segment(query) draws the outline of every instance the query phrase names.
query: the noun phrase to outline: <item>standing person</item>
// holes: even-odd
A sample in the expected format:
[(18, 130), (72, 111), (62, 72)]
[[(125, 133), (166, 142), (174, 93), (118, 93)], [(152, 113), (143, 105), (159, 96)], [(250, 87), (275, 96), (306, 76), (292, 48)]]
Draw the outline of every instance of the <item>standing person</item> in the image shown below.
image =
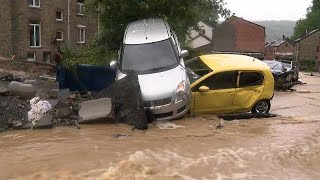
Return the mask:
[(63, 58), (62, 53), (60, 46), (60, 45), (55, 39), (53, 42), (56, 47), (56, 52), (54, 56), (54, 60), (56, 64), (56, 81), (60, 82), (59, 83), (59, 87), (60, 89), (64, 89), (65, 87), (65, 70), (62, 65)]

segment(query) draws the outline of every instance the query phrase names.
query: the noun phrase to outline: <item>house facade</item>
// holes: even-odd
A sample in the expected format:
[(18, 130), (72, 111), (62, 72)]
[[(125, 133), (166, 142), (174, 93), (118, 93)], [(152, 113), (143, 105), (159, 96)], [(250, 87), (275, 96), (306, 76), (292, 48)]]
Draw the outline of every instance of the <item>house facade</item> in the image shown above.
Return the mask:
[(18, 0), (2, 0), (0, 8), (0, 22), (2, 26), (0, 29), (0, 56), (11, 57), (15, 57), (16, 59), (51, 63), (54, 55), (57, 50), (57, 42), (61, 45), (63, 44), (71, 48), (76, 48), (89, 42), (95, 35), (97, 31), (97, 19), (84, 13), (84, 0)]
[(288, 60), (295, 61), (294, 55), (295, 51), (295, 49), (294, 42), (288, 38), (286, 37), (285, 37), (281, 40), (277, 40), (279, 41), (272, 42), (266, 45), (265, 50), (264, 60), (273, 60), (275, 59), (280, 60)]
[(316, 30), (312, 31), (305, 36), (296, 40), (295, 43), (296, 43), (295, 48), (296, 59), (299, 61), (314, 61), (319, 59), (318, 53), (319, 51), (319, 44), (320, 32), (319, 30)]
[(232, 16), (224, 22), (216, 27), (213, 31), (213, 35), (212, 39), (213, 43), (213, 51), (221, 53), (233, 53), (244, 54), (256, 57), (256, 58), (263, 59), (264, 50), (265, 46), (265, 38), (266, 36), (265, 31), (265, 27), (262, 26), (238, 17), (236, 16)]
[(190, 36), (187, 41), (187, 43), (188, 47), (201, 52), (210, 52), (212, 49), (212, 32), (213, 28), (209, 25), (203, 22), (199, 22), (198, 25), (201, 29), (201, 31), (199, 32), (195, 30), (191, 29), (190, 32)]
[(295, 41), (296, 45), (295, 46), (295, 55), (296, 61), (298, 61), (300, 65), (302, 65), (309, 61), (310, 62), (306, 64), (313, 64), (315, 65), (317, 70), (320, 72), (320, 30), (317, 29), (317, 30), (312, 31), (303, 37), (300, 38)]

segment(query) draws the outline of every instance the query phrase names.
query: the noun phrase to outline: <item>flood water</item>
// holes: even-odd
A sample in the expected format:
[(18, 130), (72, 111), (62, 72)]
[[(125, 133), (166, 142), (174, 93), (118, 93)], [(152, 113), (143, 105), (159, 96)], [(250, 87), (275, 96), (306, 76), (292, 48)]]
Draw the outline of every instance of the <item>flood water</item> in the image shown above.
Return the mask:
[[(74, 128), (58, 128), (50, 130), (9, 132), (0, 135), (0, 179), (227, 179), (231, 178), (250, 179), (320, 179), (320, 123), (319, 118), (299, 120), (290, 118), (258, 119), (225, 122), (223, 129), (216, 129), (219, 120), (208, 117), (198, 117), (173, 122), (180, 126), (175, 129), (170, 129), (170, 125), (167, 129), (161, 129), (155, 124), (147, 131), (131, 131), (126, 125), (94, 125), (82, 126), (81, 131)], [(129, 135), (115, 138), (115, 134)]]
[(206, 115), (199, 117), (191, 117), (169, 123), (151, 124), (149, 130), (145, 131), (132, 130), (126, 125), (101, 124), (95, 125), (82, 125), (80, 130), (72, 127), (55, 128), (50, 130), (37, 130), (13, 131), (0, 134), (0, 179), (122, 179), (241, 179), (320, 179), (320, 101), (318, 92), (303, 93), (299, 92), (292, 93), (277, 93), (273, 102), (272, 112), (285, 115), (277, 118), (224, 121), (224, 127), (220, 129), (215, 128), (222, 121), (213, 115)]

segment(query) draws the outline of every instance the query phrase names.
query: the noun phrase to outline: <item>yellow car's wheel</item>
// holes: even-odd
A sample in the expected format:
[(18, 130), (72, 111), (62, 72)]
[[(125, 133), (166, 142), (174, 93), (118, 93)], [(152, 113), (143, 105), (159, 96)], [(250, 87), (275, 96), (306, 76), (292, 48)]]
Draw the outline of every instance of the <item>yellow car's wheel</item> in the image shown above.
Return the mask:
[(270, 100), (261, 100), (257, 102), (253, 107), (251, 111), (253, 113), (268, 113), (270, 111), (271, 107), (271, 105)]

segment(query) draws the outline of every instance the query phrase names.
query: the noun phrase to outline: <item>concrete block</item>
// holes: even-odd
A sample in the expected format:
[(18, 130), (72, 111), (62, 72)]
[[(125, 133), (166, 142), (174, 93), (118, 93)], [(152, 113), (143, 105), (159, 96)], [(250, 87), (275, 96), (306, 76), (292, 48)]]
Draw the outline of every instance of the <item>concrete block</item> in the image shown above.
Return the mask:
[(59, 90), (57, 93), (57, 98), (60, 100), (58, 101), (65, 102), (69, 99), (68, 98), (71, 94), (70, 89), (61, 89), (63, 90)]
[(81, 103), (79, 113), (79, 123), (84, 123), (93, 122), (93, 121), (102, 119), (108, 117), (112, 110), (112, 103), (110, 98), (103, 98), (99, 99), (88, 101)]
[(16, 96), (20, 96), (22, 98), (31, 98), (35, 96), (35, 91), (34, 87), (30, 84), (23, 84), (19, 82), (13, 81), (9, 84), (8, 89), (8, 91), (10, 91), (12, 95)]

